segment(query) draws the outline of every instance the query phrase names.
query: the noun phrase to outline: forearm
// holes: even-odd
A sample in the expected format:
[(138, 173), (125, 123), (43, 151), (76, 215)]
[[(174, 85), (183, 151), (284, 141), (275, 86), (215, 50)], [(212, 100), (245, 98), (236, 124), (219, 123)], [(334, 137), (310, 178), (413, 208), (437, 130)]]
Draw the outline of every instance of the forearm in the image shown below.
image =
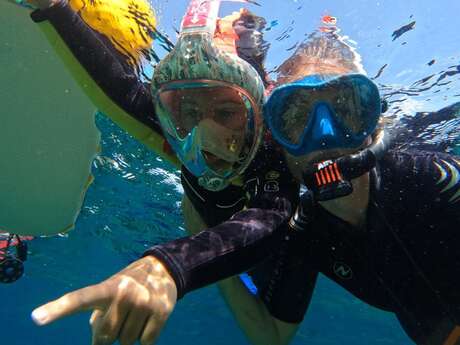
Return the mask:
[(284, 345), (288, 344), (297, 331), (299, 324), (287, 323), (279, 320), (272, 316), (263, 302), (257, 295), (251, 294), (241, 281), (239, 277), (235, 276), (221, 281), (218, 284), (220, 291), (233, 314), (237, 322), (242, 329), (249, 340), (254, 345)]
[(81, 64), (91, 77), (109, 98), (127, 113), (156, 131), (160, 132), (157, 120), (155, 116), (149, 88), (141, 82), (134, 67), (127, 63), (126, 58), (116, 50), (108, 39), (85, 23), (81, 17), (74, 11), (65, 0), (55, 2), (54, 6), (31, 13), (33, 20), (37, 22), (48, 20), (68, 47), (77, 60)]
[[(277, 344), (282, 345), (287, 344), (298, 328), (298, 324), (292, 323), (285, 323), (271, 316), (267, 308), (260, 298), (251, 294), (241, 281), (239, 276), (228, 278), (217, 283), (223, 297), (238, 323), (252, 344), (257, 345)], [(186, 227), (189, 233), (196, 234), (208, 228), (186, 195), (185, 194), (182, 202), (182, 206)]]
[(251, 209), (239, 212), (230, 220), (210, 229), (189, 237), (182, 238), (150, 248), (144, 255), (154, 255), (167, 266), (175, 280), (178, 290), (178, 296), (181, 297), (186, 293), (248, 270), (273, 252), (277, 247), (283, 232), (276, 229), (284, 229), (290, 214), (290, 203), (282, 199), (279, 204), (279, 209)]

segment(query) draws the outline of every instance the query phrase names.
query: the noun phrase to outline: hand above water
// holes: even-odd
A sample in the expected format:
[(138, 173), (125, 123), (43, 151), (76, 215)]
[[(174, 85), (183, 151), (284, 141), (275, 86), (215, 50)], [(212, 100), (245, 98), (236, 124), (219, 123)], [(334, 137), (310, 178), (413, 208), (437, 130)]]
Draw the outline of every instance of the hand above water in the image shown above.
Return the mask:
[(138, 339), (141, 345), (150, 345), (154, 343), (175, 305), (177, 297), (177, 291), (174, 281), (161, 262), (151, 255), (138, 260), (108, 279), (96, 285), (86, 287), (69, 293), (34, 310), (32, 314), (33, 320), (39, 325), (46, 325), (58, 319), (83, 311), (93, 310), (90, 320), (92, 331), (92, 345), (109, 345), (119, 340), (121, 345), (133, 345)]

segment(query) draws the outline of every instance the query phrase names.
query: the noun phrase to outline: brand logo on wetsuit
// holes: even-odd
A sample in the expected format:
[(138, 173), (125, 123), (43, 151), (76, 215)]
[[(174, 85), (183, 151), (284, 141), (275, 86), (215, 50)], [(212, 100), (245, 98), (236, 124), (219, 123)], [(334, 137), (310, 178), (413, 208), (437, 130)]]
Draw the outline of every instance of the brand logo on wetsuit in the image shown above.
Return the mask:
[(271, 180), (273, 181), (266, 181), (264, 185), (264, 191), (267, 192), (275, 193), (279, 191), (279, 186), (278, 181), (277, 181)]
[(280, 177), (280, 173), (276, 171), (272, 170), (273, 171), (268, 172), (265, 177), (268, 180), (276, 180)]
[(438, 168), (440, 175), (437, 185), (441, 185), (442, 189), (439, 194), (443, 194), (447, 193), (450, 197), (449, 202), (454, 203), (460, 201), (460, 172), (456, 165), (460, 166), (460, 161), (453, 159), (453, 161), (449, 162), (445, 160), (440, 160), (439, 163), (434, 162), (435, 166)]
[(352, 269), (346, 264), (342, 262), (335, 262), (333, 266), (333, 270), (336, 275), (340, 278), (346, 280), (352, 279), (353, 275)]
[(265, 175), (264, 190), (266, 192), (276, 193), (280, 190), (278, 181), (276, 180), (280, 177), (280, 173), (276, 171), (272, 170), (273, 171), (270, 171)]

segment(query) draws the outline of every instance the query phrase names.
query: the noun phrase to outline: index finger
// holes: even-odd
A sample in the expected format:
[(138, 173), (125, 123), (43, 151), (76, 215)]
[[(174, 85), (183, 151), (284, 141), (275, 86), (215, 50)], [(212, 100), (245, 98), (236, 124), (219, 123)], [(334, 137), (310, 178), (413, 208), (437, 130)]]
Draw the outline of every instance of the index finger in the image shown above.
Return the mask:
[(39, 307), (34, 310), (31, 315), (34, 322), (38, 325), (45, 325), (67, 316), (83, 311), (94, 309), (103, 309), (105, 306), (108, 294), (109, 294), (106, 286), (102, 285), (94, 285), (71, 292), (57, 299)]

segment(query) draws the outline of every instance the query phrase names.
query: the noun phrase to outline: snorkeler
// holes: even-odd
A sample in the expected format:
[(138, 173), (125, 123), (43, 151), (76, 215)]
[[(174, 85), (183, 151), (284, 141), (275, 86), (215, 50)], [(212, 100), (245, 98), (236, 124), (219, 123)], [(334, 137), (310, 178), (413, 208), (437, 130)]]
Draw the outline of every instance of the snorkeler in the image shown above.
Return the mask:
[[(285, 148), (288, 162), (297, 179), (308, 187), (294, 216), (290, 218), (289, 204), (280, 199), (275, 202), (262, 188), (259, 192), (272, 210), (270, 227), (258, 222), (257, 208), (237, 213), (230, 221), (191, 237), (156, 246), (147, 252), (147, 256), (133, 265), (143, 265), (145, 269), (138, 269), (134, 266), (110, 278), (119, 283), (126, 277), (142, 271), (143, 279), (154, 282), (157, 274), (163, 278), (154, 289), (147, 289), (157, 298), (169, 296), (159, 310), (164, 319), (176, 297), (204, 285), (249, 269), (271, 253), (277, 268), (259, 294), (273, 317), (290, 319), (293, 324), (300, 322), (308, 306), (317, 275), (321, 272), (362, 300), (378, 308), (395, 313), (407, 333), (417, 344), (442, 345), (457, 344), (460, 336), (459, 321), (460, 306), (457, 275), (460, 267), (459, 246), (456, 225), (460, 219), (460, 187), (458, 179), (460, 158), (443, 153), (389, 149), (380, 119), (381, 102), (377, 88), (371, 81), (359, 74), (340, 75), (332, 73), (332, 67), (315, 62), (316, 67), (306, 75), (296, 75), (274, 90), (266, 105), (265, 118), (275, 139)], [(66, 296), (36, 313), (48, 311), (48, 322), (80, 308), (76, 295), (96, 302), (91, 296), (97, 290), (89, 288)], [(327, 56), (326, 41), (318, 40), (313, 46)], [(115, 303), (116, 288), (100, 296)], [(281, 344), (290, 341), (286, 338), (274, 339), (272, 343)], [(111, 283), (110, 279), (98, 286), (100, 292)], [(274, 224), (282, 225), (272, 232)]]
[[(258, 151), (263, 135), (261, 110), (264, 92), (262, 79), (265, 75), (261, 66), (264, 58), (260, 29), (264, 21), (244, 10), (231, 17), (221, 19), (213, 42), (209, 42), (209, 32), (201, 32), (202, 39), (197, 40), (197, 35), (187, 35), (197, 41), (189, 40), (188, 44), (196, 45), (195, 55), (185, 59), (179, 48), (169, 55), (163, 63), (157, 66), (152, 84), (155, 98), (150, 93), (150, 85), (143, 84), (129, 66), (118, 59), (103, 36), (91, 29), (66, 2), (53, 3), (46, 1), (39, 6), (45, 9), (32, 14), (35, 21), (49, 20), (80, 62), (112, 99), (136, 119), (156, 131), (165, 135), (183, 164), (182, 179), (185, 191), (184, 203), (185, 219), (189, 229), (200, 223), (205, 227), (221, 223), (238, 211), (247, 203), (247, 191), (266, 186), (265, 182), (281, 193), (287, 193), (288, 200), (296, 200), (298, 196), (298, 185), (287, 171), (281, 151), (273, 150), (271, 142), (265, 142)], [(238, 288), (246, 289), (237, 278), (225, 292), (227, 300), (239, 295), (233, 285), (238, 284)], [(249, 183), (242, 186), (229, 183), (241, 177), (245, 169), (250, 173), (242, 178)], [(212, 44), (221, 47), (217, 49), (218, 56), (206, 56), (210, 52), (203, 49)], [(238, 306), (232, 309), (240, 312), (248, 324), (254, 320), (247, 318), (244, 308)], [(240, 56), (251, 63), (254, 68), (235, 57), (235, 48)], [(261, 209), (258, 218), (270, 220), (263, 216), (265, 210)], [(213, 62), (211, 68), (204, 60)], [(197, 94), (205, 98), (206, 102), (198, 98)], [(215, 136), (215, 128), (219, 129), (219, 135)], [(178, 99), (184, 100), (179, 104), (174, 103)], [(210, 54), (216, 54), (212, 48)]]

